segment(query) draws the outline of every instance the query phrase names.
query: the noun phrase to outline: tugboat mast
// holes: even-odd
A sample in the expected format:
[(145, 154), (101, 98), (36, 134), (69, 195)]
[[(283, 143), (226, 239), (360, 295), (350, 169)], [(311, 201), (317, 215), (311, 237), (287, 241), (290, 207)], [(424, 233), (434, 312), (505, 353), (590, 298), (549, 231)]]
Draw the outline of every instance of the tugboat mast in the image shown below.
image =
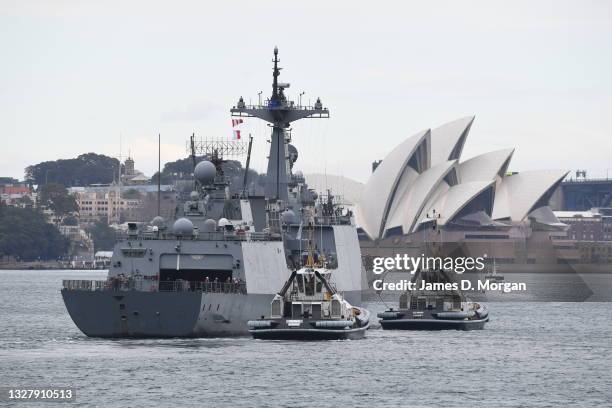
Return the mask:
[(237, 117), (256, 117), (272, 124), (272, 132), (265, 187), (265, 197), (269, 200), (279, 200), (286, 203), (288, 199), (288, 187), (290, 176), (289, 156), (287, 147), (290, 140), (290, 136), (287, 130), (292, 122), (305, 118), (329, 118), (329, 111), (323, 107), (319, 97), (313, 107), (297, 105), (292, 101), (288, 101), (283, 91), (289, 87), (290, 83), (278, 83), (280, 72), (278, 54), (278, 47), (274, 48), (272, 93), (271, 97), (262, 104), (256, 105), (246, 105), (241, 96), (237, 104), (231, 110), (231, 115)]

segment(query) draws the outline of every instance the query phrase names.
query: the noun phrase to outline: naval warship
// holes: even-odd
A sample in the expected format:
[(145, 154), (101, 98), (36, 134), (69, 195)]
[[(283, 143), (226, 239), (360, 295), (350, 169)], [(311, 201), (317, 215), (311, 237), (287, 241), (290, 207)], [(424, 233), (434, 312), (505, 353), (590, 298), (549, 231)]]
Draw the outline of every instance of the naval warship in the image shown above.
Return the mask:
[(204, 160), (196, 164), (194, 171), (194, 189), (178, 207), (174, 219), (155, 217), (147, 227), (128, 222), (128, 232), (116, 242), (106, 280), (64, 280), (61, 294), (69, 314), (76, 325), (85, 335), (95, 337), (212, 337), (249, 335), (247, 321), (267, 314), (274, 296), (295, 270), (303, 266), (303, 208), (315, 208), (312, 224), (317, 252), (328, 260), (328, 267), (333, 271), (335, 284), (350, 304), (357, 306), (361, 305), (362, 265), (357, 232), (351, 212), (340, 205), (340, 199), (329, 192), (319, 195), (309, 188), (300, 172), (293, 170), (298, 151), (291, 143), (290, 124), (303, 118), (329, 118), (329, 112), (318, 98), (313, 106), (303, 106), (288, 99), (285, 93), (290, 84), (279, 82), (278, 49), (274, 48), (272, 95), (256, 105), (246, 104), (242, 96), (230, 112), (232, 116), (257, 118), (268, 122), (272, 128), (264, 192), (261, 196), (252, 195), (245, 188), (242, 194), (230, 194), (228, 178), (223, 175), (220, 160)]

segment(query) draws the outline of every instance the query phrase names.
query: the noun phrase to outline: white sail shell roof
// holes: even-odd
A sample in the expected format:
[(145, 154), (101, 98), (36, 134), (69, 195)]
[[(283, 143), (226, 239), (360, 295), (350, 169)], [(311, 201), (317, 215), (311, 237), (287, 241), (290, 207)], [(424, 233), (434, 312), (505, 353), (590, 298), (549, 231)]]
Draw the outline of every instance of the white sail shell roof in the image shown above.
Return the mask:
[(394, 211), (390, 213), (386, 225), (386, 229), (393, 228), (401, 226), (404, 233), (408, 233), (412, 231), (418, 218), (427, 202), (431, 198), (437, 187), (443, 180), (445, 176), (457, 166), (457, 160), (451, 160), (432, 167), (421, 174), (405, 192), (404, 196), (398, 196), (395, 201), (399, 203), (393, 207)]
[(431, 165), (433, 166), (451, 160), (455, 160), (460, 158), (463, 146), (475, 117), (469, 116), (445, 124), (431, 130)]
[[(430, 130), (424, 130), (410, 137), (390, 152), (371, 175), (363, 190), (356, 214), (358, 225), (372, 238), (379, 238), (383, 230), (384, 224), (393, 203), (393, 198), (400, 189), (405, 189), (417, 179), (419, 173), (407, 164), (420, 146), (427, 151), (429, 150), (430, 138)], [(429, 163), (424, 163), (426, 169)]]
[(494, 220), (505, 219), (509, 219), (513, 221), (522, 221), (531, 212), (538, 201), (542, 198), (554, 187), (563, 180), (569, 171), (561, 170), (542, 170), (540, 171), (527, 171), (504, 177), (501, 182), (496, 191), (492, 217)]
[(387, 232), (395, 234), (400, 226), (403, 234), (414, 233), (434, 210), (439, 214), (438, 225), (443, 225), (454, 220), (463, 211), (483, 211), (494, 220), (522, 221), (534, 210), (545, 205), (553, 189), (568, 173), (561, 170), (523, 172), (508, 176), (506, 172), (514, 152), (511, 148), (485, 153), (460, 162), (461, 152), (475, 117), (470, 116), (446, 124), (432, 130), (423, 131), (409, 138), (390, 152), (370, 177), (365, 186), (355, 212), (358, 225), (373, 239), (383, 238)]
[[(451, 187), (442, 195), (428, 208), (427, 213), (433, 213), (434, 208), (439, 217), (438, 221), (438, 225), (444, 225), (449, 221), (453, 220), (456, 214), (484, 191), (494, 185), (495, 181), (474, 181), (472, 182), (462, 183)], [(420, 222), (427, 220), (424, 215)]]
[(507, 169), (509, 163), (514, 152), (514, 148), (509, 148), (490, 152), (473, 157), (459, 164), (462, 183), (463, 182), (495, 180), (497, 176), (503, 177), (503, 176)]

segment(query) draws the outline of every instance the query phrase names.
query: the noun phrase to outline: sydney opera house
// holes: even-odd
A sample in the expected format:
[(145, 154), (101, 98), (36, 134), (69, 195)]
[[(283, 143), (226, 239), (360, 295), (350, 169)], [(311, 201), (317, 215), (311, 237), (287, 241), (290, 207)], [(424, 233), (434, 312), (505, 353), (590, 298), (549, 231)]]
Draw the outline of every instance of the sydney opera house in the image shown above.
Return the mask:
[(548, 206), (548, 200), (568, 172), (564, 170), (548, 170), (507, 173), (515, 149), (510, 148), (486, 153), (463, 161), (461, 155), (475, 117), (467, 117), (448, 123), (437, 128), (422, 131), (410, 137), (390, 152), (376, 168), (365, 186), (357, 211), (358, 225), (373, 239), (414, 233), (433, 222), (434, 216), (439, 227), (502, 228), (531, 219), (554, 228), (561, 226)]
[(514, 149), (510, 148), (490, 152), (466, 159), (461, 156), (474, 120), (473, 116), (456, 120), (433, 129), (424, 130), (408, 138), (390, 152), (375, 168), (364, 188), (356, 210), (356, 222), (359, 227), (363, 253), (367, 256), (392, 256), (397, 253), (424, 253), (428, 244), (437, 243), (446, 255), (486, 256), (490, 261), (494, 260), (508, 271), (558, 270), (560, 265), (578, 261), (566, 240), (566, 225), (559, 222), (548, 205), (551, 197), (568, 172), (564, 170), (509, 171)]

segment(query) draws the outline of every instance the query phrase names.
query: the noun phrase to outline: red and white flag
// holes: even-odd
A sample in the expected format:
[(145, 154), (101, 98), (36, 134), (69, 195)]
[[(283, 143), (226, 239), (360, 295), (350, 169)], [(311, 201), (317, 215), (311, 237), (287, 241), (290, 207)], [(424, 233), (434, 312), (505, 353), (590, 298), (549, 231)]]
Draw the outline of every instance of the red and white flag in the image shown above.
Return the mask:
[(232, 119), (232, 127), (234, 127), (244, 122), (243, 119)]
[(240, 130), (236, 130), (232, 131), (234, 132), (234, 138), (239, 140), (240, 138), (241, 140), (241, 135)]

